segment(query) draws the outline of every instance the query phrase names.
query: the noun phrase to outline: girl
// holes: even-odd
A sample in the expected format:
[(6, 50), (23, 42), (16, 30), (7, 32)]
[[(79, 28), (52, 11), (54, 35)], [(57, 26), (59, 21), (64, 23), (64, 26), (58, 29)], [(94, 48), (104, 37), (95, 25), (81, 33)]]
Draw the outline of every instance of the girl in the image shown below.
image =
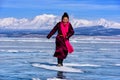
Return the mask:
[(58, 66), (60, 66), (58, 67), (63, 66), (63, 60), (67, 57), (68, 53), (72, 53), (74, 51), (72, 46), (69, 42), (69, 38), (74, 34), (74, 31), (70, 22), (69, 21), (69, 17), (67, 13), (65, 12), (62, 17), (61, 22), (58, 22), (55, 26), (50, 32), (47, 36), (48, 40), (53, 34), (55, 34), (56, 31), (58, 31), (58, 33), (56, 37), (56, 49), (54, 55), (54, 57), (57, 57), (58, 61), (57, 67)]

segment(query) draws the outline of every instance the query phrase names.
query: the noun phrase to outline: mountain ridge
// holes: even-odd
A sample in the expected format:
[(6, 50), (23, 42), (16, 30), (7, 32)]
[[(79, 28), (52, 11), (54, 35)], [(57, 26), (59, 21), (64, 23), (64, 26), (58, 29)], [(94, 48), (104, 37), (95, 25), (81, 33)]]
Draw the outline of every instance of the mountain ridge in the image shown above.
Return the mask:
[[(97, 25), (99, 26), (95, 26), (83, 27), (74, 28), (75, 34), (76, 35), (93, 36), (113, 36), (120, 35), (120, 29), (111, 28), (107, 28), (101, 25)], [(4, 30), (0, 30), (0, 37), (5, 37), (3, 36), (8, 37), (21, 37), (25, 36), (23, 37), (28, 36), (35, 37), (35, 36), (39, 37), (39, 35), (47, 35), (51, 30), (52, 29), (40, 30), (34, 30), (30, 29), (26, 30), (21, 30), (7, 29), (2, 29)]]

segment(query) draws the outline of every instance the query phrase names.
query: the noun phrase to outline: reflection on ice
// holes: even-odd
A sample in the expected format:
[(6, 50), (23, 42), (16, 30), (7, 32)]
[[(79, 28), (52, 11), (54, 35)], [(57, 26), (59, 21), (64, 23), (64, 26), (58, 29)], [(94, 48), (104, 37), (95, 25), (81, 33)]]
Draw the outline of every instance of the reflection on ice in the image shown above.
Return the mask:
[(62, 71), (58, 71), (57, 74), (57, 76), (53, 78), (49, 78), (46, 80), (67, 80)]
[(57, 74), (57, 78), (64, 79), (65, 79), (65, 76), (64, 76), (62, 71), (58, 71)]

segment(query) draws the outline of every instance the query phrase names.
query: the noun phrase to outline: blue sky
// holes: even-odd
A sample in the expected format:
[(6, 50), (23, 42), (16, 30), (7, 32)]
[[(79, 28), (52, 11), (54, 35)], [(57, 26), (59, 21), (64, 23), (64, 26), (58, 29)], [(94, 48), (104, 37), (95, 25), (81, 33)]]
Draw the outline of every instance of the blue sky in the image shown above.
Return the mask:
[(120, 23), (120, 0), (0, 0), (0, 18), (10, 17), (21, 18), (33, 18), (38, 15), (45, 14), (51, 14), (58, 15), (58, 16), (63, 14), (63, 12), (67, 12), (70, 13), (68, 14), (77, 18), (88, 19), (92, 20), (96, 19), (105, 18), (105, 19), (119, 21)]

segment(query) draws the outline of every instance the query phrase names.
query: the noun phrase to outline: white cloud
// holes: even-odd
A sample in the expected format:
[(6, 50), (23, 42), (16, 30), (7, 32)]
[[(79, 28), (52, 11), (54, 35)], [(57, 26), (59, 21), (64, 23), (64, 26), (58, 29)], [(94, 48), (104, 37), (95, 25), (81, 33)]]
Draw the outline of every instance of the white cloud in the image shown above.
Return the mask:
[[(0, 28), (3, 29), (49, 29), (53, 28), (55, 24), (61, 20), (61, 17), (50, 14), (42, 14), (44, 15), (39, 15), (35, 17), (32, 19), (28, 19), (24, 18), (20, 19), (14, 18), (13, 17), (5, 18), (0, 19)], [(71, 18), (70, 21), (74, 28), (79, 27), (87, 27), (92, 26), (101, 25), (107, 28), (119, 28), (120, 30), (120, 23), (118, 22), (113, 21), (109, 21), (105, 19), (102, 18), (98, 20), (91, 20), (81, 19)]]

